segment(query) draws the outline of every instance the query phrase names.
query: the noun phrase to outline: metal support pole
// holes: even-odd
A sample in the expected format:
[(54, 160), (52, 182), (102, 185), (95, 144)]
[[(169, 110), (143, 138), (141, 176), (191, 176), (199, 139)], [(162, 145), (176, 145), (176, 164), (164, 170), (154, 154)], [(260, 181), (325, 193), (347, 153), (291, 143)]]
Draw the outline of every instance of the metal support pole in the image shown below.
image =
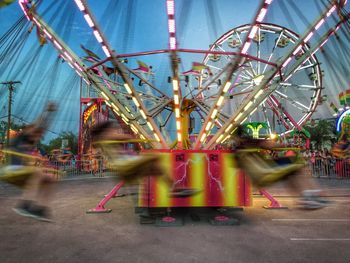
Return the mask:
[(7, 85), (9, 91), (8, 106), (8, 110), (7, 133), (7, 138), (6, 145), (9, 146), (10, 135), (11, 121), (11, 116), (12, 98), (12, 94), (14, 90), (14, 84), (19, 84), (22, 82), (18, 81), (8, 81), (6, 82), (1, 82), (0, 84)]

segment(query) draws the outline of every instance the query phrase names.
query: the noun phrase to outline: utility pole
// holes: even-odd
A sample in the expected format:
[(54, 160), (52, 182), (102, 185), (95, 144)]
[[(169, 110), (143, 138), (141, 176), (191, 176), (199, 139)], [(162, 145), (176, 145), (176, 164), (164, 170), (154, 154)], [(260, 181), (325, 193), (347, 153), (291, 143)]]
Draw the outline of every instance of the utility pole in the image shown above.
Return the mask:
[(11, 119), (11, 113), (12, 99), (12, 95), (14, 90), (14, 86), (15, 84), (19, 84), (22, 82), (18, 81), (8, 81), (6, 82), (1, 82), (0, 84), (5, 85), (7, 85), (9, 91), (8, 106), (8, 119), (7, 136), (7, 140), (6, 145), (9, 146), (10, 135)]

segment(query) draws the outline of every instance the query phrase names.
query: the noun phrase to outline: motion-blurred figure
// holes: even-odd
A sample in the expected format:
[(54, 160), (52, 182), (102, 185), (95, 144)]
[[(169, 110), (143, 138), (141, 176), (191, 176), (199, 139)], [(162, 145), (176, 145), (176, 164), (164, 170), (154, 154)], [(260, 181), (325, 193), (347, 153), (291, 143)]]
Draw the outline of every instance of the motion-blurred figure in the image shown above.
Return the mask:
[(238, 126), (236, 133), (236, 137), (234, 139), (235, 149), (237, 152), (236, 156), (238, 165), (243, 169), (250, 178), (252, 182), (256, 187), (260, 188), (268, 186), (280, 181), (287, 179), (289, 187), (296, 192), (300, 193), (301, 197), (298, 203), (301, 208), (308, 209), (318, 209), (324, 207), (329, 202), (322, 198), (321, 195), (322, 191), (314, 179), (305, 172), (305, 162), (293, 148), (289, 148), (284, 155), (271, 158), (271, 154), (265, 154), (266, 151), (282, 150), (283, 146), (278, 144), (271, 140), (267, 140), (253, 139), (247, 134), (242, 126)]
[(137, 149), (132, 153), (124, 148), (125, 144), (138, 142), (131, 135), (125, 134), (117, 134), (113, 122), (106, 122), (96, 126), (92, 129), (91, 134), (95, 146), (101, 149), (103, 154), (108, 158), (108, 165), (111, 170), (115, 171), (117, 176), (126, 183), (137, 182), (138, 179), (148, 176), (159, 176), (168, 186), (170, 190), (170, 196), (177, 197), (186, 197), (191, 196), (199, 192), (198, 190), (189, 188), (183, 188), (179, 189), (174, 187), (174, 183), (172, 179), (161, 166), (161, 154), (154, 152), (144, 152)]
[(53, 103), (49, 103), (41, 116), (34, 122), (23, 128), (16, 138), (11, 141), (9, 148), (4, 151), (10, 156), (8, 165), (2, 168), (0, 174), (0, 180), (17, 186), (23, 189), (22, 199), (13, 210), (20, 215), (30, 217), (44, 221), (50, 221), (49, 212), (47, 204), (51, 195), (52, 179), (48, 174), (43, 172), (44, 168), (38, 165), (41, 161), (39, 157), (33, 154), (37, 144), (43, 136), (51, 121), (54, 113), (56, 110), (56, 105)]

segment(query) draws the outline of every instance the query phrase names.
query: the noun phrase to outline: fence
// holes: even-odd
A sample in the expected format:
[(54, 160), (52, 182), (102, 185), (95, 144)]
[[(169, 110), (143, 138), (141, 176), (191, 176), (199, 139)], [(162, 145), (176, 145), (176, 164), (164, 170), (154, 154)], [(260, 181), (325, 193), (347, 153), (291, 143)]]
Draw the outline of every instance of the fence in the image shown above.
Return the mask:
[(48, 161), (47, 167), (51, 168), (50, 171), (53, 174), (59, 179), (65, 177), (73, 178), (80, 176), (87, 176), (104, 177), (106, 170), (106, 163), (104, 158), (100, 157), (101, 158), (95, 158), (91, 160), (71, 160), (63, 162), (55, 161)]
[[(71, 160), (67, 162), (50, 162), (49, 166), (57, 170), (57, 176), (66, 176), (72, 178), (79, 176), (90, 176), (101, 177), (105, 176), (108, 166), (105, 159), (101, 155), (101, 157), (90, 160), (79, 161)], [(338, 159), (334, 158), (328, 159), (317, 159), (313, 160), (307, 160), (307, 171), (314, 177), (320, 178), (339, 179), (350, 179), (350, 159)]]
[[(104, 177), (108, 168), (108, 164), (103, 156), (98, 156), (94, 158), (87, 160), (71, 160), (64, 162), (53, 161), (49, 161), (45, 166), (50, 167), (49, 173), (54, 174), (55, 177), (60, 178), (67, 177), (72, 178), (80, 176), (85, 176)], [(342, 159), (338, 158), (316, 158), (313, 160), (307, 160), (307, 170), (313, 177), (335, 179), (350, 179), (350, 158), (346, 158)]]
[(317, 158), (313, 161), (309, 160), (307, 162), (307, 166), (309, 171), (312, 175), (314, 177), (323, 178), (327, 178), (332, 179), (330, 178), (343, 179), (350, 179), (350, 159), (345, 159), (347, 158), (342, 159), (334, 158), (325, 159), (321, 158)]

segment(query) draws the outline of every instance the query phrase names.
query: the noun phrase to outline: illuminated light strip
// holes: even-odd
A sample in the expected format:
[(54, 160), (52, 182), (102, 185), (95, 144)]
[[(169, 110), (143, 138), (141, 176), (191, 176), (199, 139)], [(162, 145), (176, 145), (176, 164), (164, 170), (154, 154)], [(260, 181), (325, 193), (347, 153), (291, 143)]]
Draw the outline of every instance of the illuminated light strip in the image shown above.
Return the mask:
[(132, 97), (132, 99), (135, 104), (139, 109), (140, 105), (136, 98), (134, 97)]
[(106, 105), (109, 105), (107, 106), (111, 107), (111, 104), (107, 101), (105, 101)]
[(257, 108), (256, 106), (253, 110), (254, 111), (252, 111), (248, 114), (250, 115), (254, 114), (257, 109)]
[(245, 119), (240, 122), (240, 124), (244, 123), (247, 119), (247, 116)]
[(151, 131), (154, 131), (154, 129), (150, 122), (147, 122), (147, 124)]
[(155, 133), (154, 132), (154, 136), (157, 141), (160, 142), (160, 140), (159, 136)]
[(229, 132), (230, 128), (231, 129), (233, 125), (232, 123), (225, 129), (225, 133)]
[(178, 119), (176, 122), (176, 126), (179, 131), (181, 127), (181, 123)]
[(109, 97), (102, 91), (101, 90), (101, 95), (107, 100), (109, 100)]
[(336, 121), (336, 131), (339, 132), (340, 132), (341, 128), (341, 124), (343, 119), (346, 115), (350, 113), (350, 109), (349, 109), (345, 111), (340, 114)]
[(92, 20), (92, 19), (89, 14), (84, 14), (84, 17), (86, 21), (91, 28), (95, 26)]
[(308, 42), (310, 40), (314, 33), (312, 32), (310, 32), (304, 40), (304, 42)]
[(37, 25), (37, 26), (41, 28), (41, 25), (35, 17), (32, 17), (32, 19)]
[(251, 44), (250, 40), (249, 42), (248, 40), (244, 45), (241, 53), (244, 54), (246, 54)]
[(20, 6), (28, 21), (30, 21), (30, 19), (27, 13), (27, 11), (24, 7), (23, 5), (25, 5), (25, 1), (24, 0), (20, 0)]
[(287, 66), (287, 65), (292, 59), (290, 56), (282, 65), (281, 67), (283, 68)]
[(92, 84), (87, 80), (84, 78), (83, 77), (84, 82), (88, 85)]
[(85, 9), (85, 8), (81, 1), (79, 0), (74, 0), (78, 7), (80, 11), (84, 11)]
[(316, 31), (317, 30), (322, 26), (325, 21), (325, 20), (323, 17), (317, 24), (315, 27)]
[(231, 135), (227, 135), (222, 142), (223, 143), (228, 139), (232, 136)]
[(216, 141), (216, 143), (219, 143), (222, 139), (224, 135), (222, 134), (221, 134)]
[(285, 78), (284, 81), (288, 81), (292, 76), (292, 74), (291, 74)]
[(94, 30), (93, 33), (95, 36), (98, 42), (101, 43), (103, 42), (103, 40), (100, 34), (97, 30)]
[(77, 73), (81, 78), (82, 76), (78, 70), (75, 70), (76, 74)]
[(128, 93), (128, 94), (132, 94), (132, 91), (127, 83), (124, 83), (124, 86)]
[(179, 89), (179, 84), (177, 79), (173, 79), (172, 82), (173, 86), (173, 90), (176, 91), (180, 90)]
[(119, 111), (119, 108), (113, 103), (111, 104), (113, 108), (117, 111)]
[(244, 108), (244, 112), (245, 111), (254, 103), (251, 101), (250, 100)]
[(241, 111), (234, 120), (236, 123), (237, 121), (240, 117), (241, 117), (243, 113)]
[(73, 69), (74, 69), (73, 65), (69, 62), (67, 60), (67, 64)]
[(293, 55), (297, 55), (297, 54), (302, 48), (303, 47), (301, 43), (293, 52)]
[(122, 117), (122, 120), (127, 124), (128, 124), (128, 120), (127, 119)]
[(267, 8), (262, 8), (260, 11), (260, 12), (256, 20), (258, 22), (262, 22), (262, 21), (264, 18), (267, 12)]
[(219, 98), (219, 100), (218, 100), (216, 105), (219, 107), (220, 107), (224, 99), (224, 96), (221, 95)]
[(181, 132), (180, 134), (178, 131), (177, 136), (178, 143), (179, 142), (183, 141), (182, 140)]
[(212, 124), (212, 122), (208, 122), (206, 126), (205, 131), (209, 131), (210, 128)]
[(331, 9), (327, 12), (326, 16), (329, 17), (336, 9), (336, 5), (333, 5)]
[(180, 118), (180, 112), (179, 108), (175, 108), (175, 116), (176, 118)]
[(72, 57), (68, 54), (69, 53), (65, 51), (64, 54), (69, 61), (73, 62), (73, 61)]
[(254, 25), (250, 32), (248, 36), (249, 39), (253, 39), (258, 29), (259, 28), (255, 25)]
[(265, 0), (266, 5), (267, 4), (271, 4), (273, 0)]
[(203, 133), (200, 139), (200, 142), (203, 142), (205, 140), (206, 136), (205, 132), (204, 135)]
[(111, 57), (111, 54), (108, 49), (104, 44), (102, 47), (102, 48), (104, 52), (107, 57)]
[(140, 108), (140, 113), (143, 118), (146, 119), (147, 119), (147, 118), (144, 111), (141, 109)]
[(231, 85), (231, 83), (229, 80), (225, 85), (223, 91), (225, 93), (228, 91)]
[(175, 8), (174, 7), (174, 1), (172, 0), (168, 0), (167, 3), (167, 11), (168, 15), (174, 15)]
[(53, 40), (53, 44), (59, 49), (62, 50), (62, 46), (55, 40)]
[(176, 38), (174, 37), (170, 37), (170, 42), (169, 40), (170, 44), (170, 48), (171, 50), (175, 50), (176, 48)]
[(170, 33), (175, 33), (175, 20), (173, 19), (169, 19), (168, 22), (168, 28)]
[(263, 92), (262, 88), (261, 91), (260, 89), (254, 97), (254, 99), (257, 99)]
[(78, 70), (83, 71), (82, 67), (76, 62), (75, 61), (74, 65)]
[(177, 105), (179, 105), (179, 96), (176, 94), (174, 94), (174, 103)]
[(218, 112), (217, 108), (216, 110), (215, 108), (214, 111), (212, 113), (211, 117), (213, 120)]

